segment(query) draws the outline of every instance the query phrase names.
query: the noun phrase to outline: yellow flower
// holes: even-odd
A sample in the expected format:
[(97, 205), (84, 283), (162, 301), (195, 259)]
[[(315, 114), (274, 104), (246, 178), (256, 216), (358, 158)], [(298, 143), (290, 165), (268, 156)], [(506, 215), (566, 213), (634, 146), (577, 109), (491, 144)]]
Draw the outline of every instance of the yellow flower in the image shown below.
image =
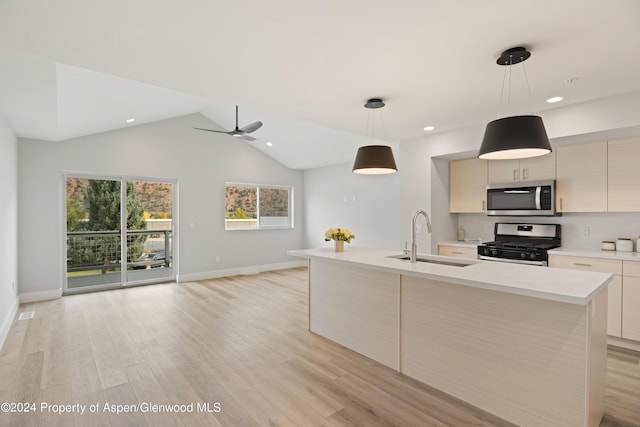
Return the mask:
[(345, 228), (329, 228), (325, 233), (325, 241), (335, 240), (338, 241), (344, 241), (348, 243), (352, 240), (355, 236), (351, 231)]

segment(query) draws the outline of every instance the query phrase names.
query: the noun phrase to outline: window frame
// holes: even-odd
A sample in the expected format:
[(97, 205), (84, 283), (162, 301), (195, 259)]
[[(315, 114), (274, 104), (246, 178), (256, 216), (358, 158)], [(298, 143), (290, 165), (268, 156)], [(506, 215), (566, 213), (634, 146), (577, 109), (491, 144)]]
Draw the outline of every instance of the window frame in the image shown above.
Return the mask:
[[(265, 230), (292, 229), (294, 228), (294, 186), (267, 184), (261, 184), (238, 182), (230, 181), (225, 183), (225, 196), (224, 211), (225, 231)], [(228, 227), (227, 222), (226, 195), (228, 187), (244, 187), (256, 189), (256, 226), (242, 227)], [(287, 190), (288, 194), (287, 202), (288, 204), (288, 221), (287, 225), (276, 225), (270, 226), (261, 225), (260, 206), (260, 188), (271, 189)]]

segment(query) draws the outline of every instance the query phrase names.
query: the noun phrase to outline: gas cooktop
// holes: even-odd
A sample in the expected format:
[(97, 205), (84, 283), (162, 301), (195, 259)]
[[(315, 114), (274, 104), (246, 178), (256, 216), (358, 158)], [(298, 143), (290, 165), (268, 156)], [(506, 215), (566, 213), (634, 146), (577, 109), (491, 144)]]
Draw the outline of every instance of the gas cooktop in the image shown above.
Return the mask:
[(547, 266), (549, 261), (547, 251), (561, 246), (561, 226), (557, 224), (533, 224), (511, 223), (495, 223), (495, 240), (478, 246), (479, 259)]

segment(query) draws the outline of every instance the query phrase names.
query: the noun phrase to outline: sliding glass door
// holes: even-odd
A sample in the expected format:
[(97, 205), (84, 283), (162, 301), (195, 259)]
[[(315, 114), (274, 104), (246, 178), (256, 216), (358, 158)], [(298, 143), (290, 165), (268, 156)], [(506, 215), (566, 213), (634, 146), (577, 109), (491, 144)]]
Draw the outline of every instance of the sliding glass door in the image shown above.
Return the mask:
[(128, 213), (134, 211), (133, 217), (143, 219), (130, 222), (127, 226), (126, 233), (127, 249), (127, 258), (126, 281), (132, 283), (143, 281), (164, 280), (172, 278), (173, 217), (172, 213), (173, 185), (168, 183), (145, 181), (127, 181), (127, 199)]
[(65, 292), (69, 293), (172, 280), (175, 276), (173, 270), (173, 201), (174, 183), (120, 178), (98, 178), (68, 174), (65, 178), (66, 253), (65, 268)]

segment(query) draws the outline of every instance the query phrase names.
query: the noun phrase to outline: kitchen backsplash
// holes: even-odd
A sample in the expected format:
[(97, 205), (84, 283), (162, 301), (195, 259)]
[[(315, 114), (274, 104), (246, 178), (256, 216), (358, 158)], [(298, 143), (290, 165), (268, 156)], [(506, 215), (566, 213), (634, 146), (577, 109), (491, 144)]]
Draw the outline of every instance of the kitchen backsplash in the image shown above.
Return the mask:
[(634, 240), (640, 236), (640, 213), (566, 213), (559, 217), (489, 217), (483, 214), (458, 214), (458, 225), (465, 230), (465, 238), (470, 239), (480, 237), (483, 242), (493, 240), (494, 226), (495, 222), (544, 223), (556, 223), (562, 225), (562, 246), (570, 248), (593, 249), (600, 249), (602, 240), (614, 241), (620, 237), (628, 237)]

